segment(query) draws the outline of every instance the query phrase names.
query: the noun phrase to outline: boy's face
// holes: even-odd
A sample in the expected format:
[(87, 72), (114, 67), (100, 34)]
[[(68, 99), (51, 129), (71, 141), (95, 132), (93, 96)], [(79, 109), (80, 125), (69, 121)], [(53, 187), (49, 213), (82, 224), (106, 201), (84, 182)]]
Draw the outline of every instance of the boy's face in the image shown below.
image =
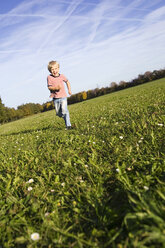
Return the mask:
[(59, 65), (57, 64), (53, 65), (51, 68), (51, 72), (53, 76), (58, 76), (59, 74)]

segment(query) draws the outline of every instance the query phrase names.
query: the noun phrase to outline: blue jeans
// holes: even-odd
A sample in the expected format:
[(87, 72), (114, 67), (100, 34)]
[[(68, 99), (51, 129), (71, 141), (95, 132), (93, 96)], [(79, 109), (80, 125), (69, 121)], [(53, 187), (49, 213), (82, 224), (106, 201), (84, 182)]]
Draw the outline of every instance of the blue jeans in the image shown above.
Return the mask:
[(67, 127), (71, 126), (69, 112), (67, 106), (67, 98), (53, 98), (54, 105), (55, 107), (56, 115), (63, 118), (65, 122), (66, 127)]

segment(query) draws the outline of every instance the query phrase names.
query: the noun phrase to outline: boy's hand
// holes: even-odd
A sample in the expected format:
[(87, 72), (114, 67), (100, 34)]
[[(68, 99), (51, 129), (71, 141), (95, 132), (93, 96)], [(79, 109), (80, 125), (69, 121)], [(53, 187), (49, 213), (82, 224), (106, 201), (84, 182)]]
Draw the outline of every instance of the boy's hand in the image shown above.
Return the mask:
[(73, 95), (72, 94), (71, 90), (68, 91), (69, 95)]
[(61, 87), (59, 85), (55, 87), (49, 87), (49, 89), (51, 92), (52, 93), (60, 91)]

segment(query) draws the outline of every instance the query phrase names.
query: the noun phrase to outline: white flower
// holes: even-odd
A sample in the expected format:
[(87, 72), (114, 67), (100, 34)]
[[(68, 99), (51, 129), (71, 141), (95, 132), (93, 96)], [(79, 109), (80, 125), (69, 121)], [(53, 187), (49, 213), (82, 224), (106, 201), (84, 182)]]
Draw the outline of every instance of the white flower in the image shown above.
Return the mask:
[(116, 171), (119, 172), (119, 169), (117, 167)]
[(60, 184), (62, 185), (60, 186), (63, 186), (64, 188), (65, 184), (64, 182)]
[(51, 213), (47, 212), (45, 213), (45, 217), (46, 217)]
[(84, 179), (83, 181), (82, 176), (79, 176), (75, 179), (79, 180), (80, 183), (84, 182)]
[(31, 238), (34, 242), (35, 241), (39, 240), (40, 236), (39, 233), (35, 233), (31, 234)]
[(157, 125), (162, 127), (164, 125), (162, 123), (158, 123)]
[(95, 142), (92, 143), (95, 144)]
[(123, 136), (119, 136), (120, 139), (123, 139)]
[(33, 188), (32, 187), (28, 187), (28, 191), (31, 191)]
[(84, 165), (85, 168), (89, 168), (88, 167), (87, 163), (86, 165)]
[(34, 178), (33, 180), (32, 178), (28, 180), (27, 183), (33, 183), (34, 182)]
[(149, 187), (147, 186), (142, 187), (147, 191), (148, 189), (149, 191)]
[(51, 188), (51, 192), (54, 192), (56, 190), (52, 189)]

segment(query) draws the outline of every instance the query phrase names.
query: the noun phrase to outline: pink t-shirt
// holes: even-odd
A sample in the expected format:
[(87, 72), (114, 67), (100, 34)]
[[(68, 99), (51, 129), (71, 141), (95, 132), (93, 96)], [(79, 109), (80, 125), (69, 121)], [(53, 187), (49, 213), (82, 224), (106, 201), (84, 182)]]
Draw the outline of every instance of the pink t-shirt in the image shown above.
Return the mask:
[(55, 77), (56, 76), (49, 75), (47, 78), (47, 86), (50, 87), (50, 86), (55, 87), (59, 86), (60, 88), (60, 90), (59, 91), (51, 92), (51, 93), (50, 97), (55, 98), (62, 98), (67, 97), (67, 94), (65, 88), (64, 82), (67, 82), (68, 80), (63, 74), (59, 74), (59, 76)]

